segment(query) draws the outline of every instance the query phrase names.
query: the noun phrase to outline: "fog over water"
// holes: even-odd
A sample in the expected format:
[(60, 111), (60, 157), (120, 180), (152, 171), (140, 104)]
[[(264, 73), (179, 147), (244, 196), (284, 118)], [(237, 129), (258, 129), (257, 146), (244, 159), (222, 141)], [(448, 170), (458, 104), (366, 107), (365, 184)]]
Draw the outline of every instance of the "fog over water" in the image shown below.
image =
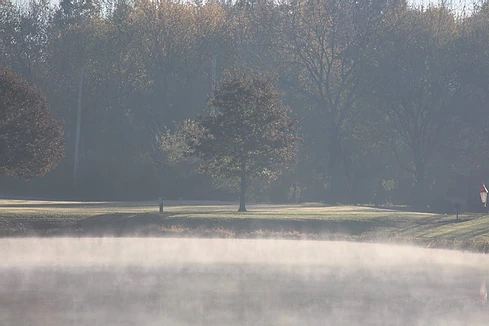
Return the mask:
[(480, 283), (489, 273), (489, 262), (486, 255), (400, 246), (338, 242), (263, 240), (117, 238), (69, 238), (37, 239), (0, 239), (1, 274), (0, 283), (0, 325), (364, 325), (486, 325), (489, 319), (489, 307), (478, 302)]

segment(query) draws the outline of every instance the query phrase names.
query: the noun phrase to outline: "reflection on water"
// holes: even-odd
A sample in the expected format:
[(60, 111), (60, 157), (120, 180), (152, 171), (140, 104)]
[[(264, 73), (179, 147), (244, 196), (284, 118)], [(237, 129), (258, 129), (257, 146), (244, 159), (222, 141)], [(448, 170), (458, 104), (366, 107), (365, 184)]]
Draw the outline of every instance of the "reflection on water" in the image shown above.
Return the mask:
[(479, 303), (480, 283), (488, 270), (489, 264), (485, 256), (437, 250), (424, 250), (415, 248), (335, 242), (244, 240), (146, 239), (4, 239), (0, 243), (2, 261), (0, 284), (0, 325), (274, 325), (471, 325), (486, 324), (489, 308)]

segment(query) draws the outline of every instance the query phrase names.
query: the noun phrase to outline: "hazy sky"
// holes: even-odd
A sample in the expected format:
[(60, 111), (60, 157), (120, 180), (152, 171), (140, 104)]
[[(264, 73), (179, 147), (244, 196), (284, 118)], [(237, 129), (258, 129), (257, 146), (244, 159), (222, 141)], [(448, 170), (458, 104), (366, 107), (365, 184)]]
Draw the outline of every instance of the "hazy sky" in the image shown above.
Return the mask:
[[(472, 7), (474, 2), (477, 2), (474, 0), (444, 0), (448, 5), (454, 6), (456, 10), (462, 10), (466, 5), (466, 9), (467, 9)], [(440, 4), (443, 0), (413, 0), (408, 0), (408, 2), (414, 5), (427, 5), (430, 3)]]

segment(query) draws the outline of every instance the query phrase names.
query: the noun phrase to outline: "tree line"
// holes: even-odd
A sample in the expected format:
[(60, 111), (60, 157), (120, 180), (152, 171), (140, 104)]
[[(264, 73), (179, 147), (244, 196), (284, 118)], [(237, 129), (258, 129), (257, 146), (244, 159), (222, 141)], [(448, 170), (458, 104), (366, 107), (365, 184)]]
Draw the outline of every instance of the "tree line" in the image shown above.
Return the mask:
[[(488, 177), (489, 127), (486, 107), (489, 81), (489, 7), (484, 0), (469, 12), (456, 11), (443, 4), (412, 8), (405, 1), (297, 0), (277, 2), (258, 0), (191, 2), (132, 0), (63, 0), (54, 8), (48, 0), (34, 0), (23, 6), (8, 2), (0, 4), (0, 64), (8, 67), (43, 91), (56, 117), (62, 119), (65, 132), (65, 152), (62, 162), (45, 177), (27, 182), (3, 176), (0, 192), (21, 195), (67, 197), (86, 199), (150, 199), (162, 196), (169, 199), (235, 199), (240, 191), (239, 178), (197, 173), (198, 159), (179, 159), (185, 147), (179, 134), (181, 126), (210, 115), (214, 97), (226, 72), (234, 69), (274, 74), (274, 87), (280, 91), (282, 101), (297, 119), (297, 157), (292, 165), (274, 178), (255, 179), (247, 186), (249, 198), (264, 202), (324, 201), (328, 203), (395, 204), (448, 212), (456, 201), (473, 210), (480, 209), (477, 189)], [(76, 131), (80, 121), (79, 156), (74, 185)], [(76, 119), (79, 106), (82, 114)]]

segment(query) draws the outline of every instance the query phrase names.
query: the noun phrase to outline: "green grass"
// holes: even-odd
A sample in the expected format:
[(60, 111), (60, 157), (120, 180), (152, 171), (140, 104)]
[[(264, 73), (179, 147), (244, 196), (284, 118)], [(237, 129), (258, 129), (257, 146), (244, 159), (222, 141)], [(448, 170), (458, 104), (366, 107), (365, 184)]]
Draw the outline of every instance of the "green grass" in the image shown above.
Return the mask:
[(489, 215), (471, 214), (461, 215), (457, 222), (454, 215), (443, 215), (402, 211), (355, 206), (338, 206), (328, 207), (318, 204), (288, 205), (249, 205), (249, 211), (245, 213), (236, 213), (237, 205), (217, 202), (213, 203), (167, 201), (165, 205), (163, 214), (158, 213), (158, 202), (72, 202), (0, 200), (0, 236), (62, 236), (67, 235), (84, 236), (174, 236), (291, 238), (316, 239), (337, 239), (357, 241), (397, 242), (489, 252)]

